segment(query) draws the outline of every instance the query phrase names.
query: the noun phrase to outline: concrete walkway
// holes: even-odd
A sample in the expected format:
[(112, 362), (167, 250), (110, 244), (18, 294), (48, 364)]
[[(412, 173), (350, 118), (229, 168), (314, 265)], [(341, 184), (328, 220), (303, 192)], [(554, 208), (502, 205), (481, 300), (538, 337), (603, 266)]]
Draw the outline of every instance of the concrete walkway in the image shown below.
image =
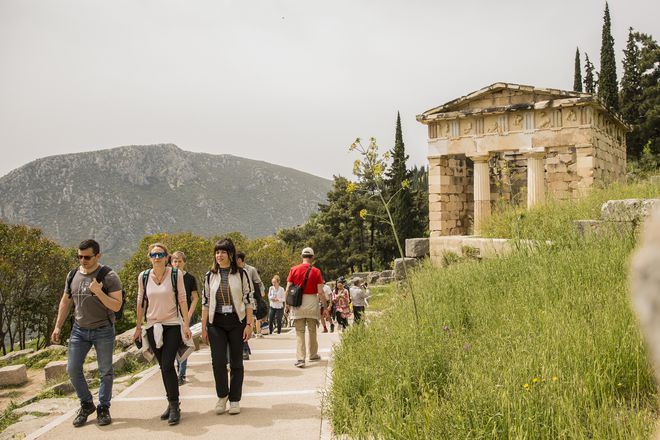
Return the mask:
[(295, 368), (295, 331), (251, 340), (252, 355), (250, 360), (245, 362), (245, 376), (241, 406), (241, 414), (232, 416), (227, 414), (216, 415), (214, 411), (216, 397), (209, 349), (205, 346), (191, 356), (188, 365), (188, 381), (181, 389), (181, 401), (182, 417), (179, 425), (172, 427), (158, 418), (167, 405), (158, 366), (151, 368), (141, 379), (113, 398), (111, 412), (113, 424), (101, 428), (97, 423), (93, 414), (83, 428), (72, 427), (74, 411), (65, 414), (38, 431), (31, 433), (27, 439), (63, 439), (82, 438), (86, 440), (101, 439), (181, 439), (185, 438), (208, 439), (227, 438), (234, 439), (330, 439), (330, 428), (321, 415), (321, 399), (329, 382), (332, 345), (338, 341), (340, 335), (318, 333), (321, 361), (308, 362), (305, 369)]

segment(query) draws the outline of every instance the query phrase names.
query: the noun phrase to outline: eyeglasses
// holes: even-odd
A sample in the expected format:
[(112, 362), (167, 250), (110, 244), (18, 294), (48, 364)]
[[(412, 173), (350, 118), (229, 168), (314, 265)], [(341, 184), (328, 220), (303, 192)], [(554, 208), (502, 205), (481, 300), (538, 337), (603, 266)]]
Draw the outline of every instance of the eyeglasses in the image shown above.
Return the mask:
[(151, 252), (149, 255), (150, 258), (165, 258), (168, 254), (165, 252)]
[(96, 256), (96, 254), (94, 255), (77, 255), (78, 259), (81, 260), (89, 261), (90, 260)]

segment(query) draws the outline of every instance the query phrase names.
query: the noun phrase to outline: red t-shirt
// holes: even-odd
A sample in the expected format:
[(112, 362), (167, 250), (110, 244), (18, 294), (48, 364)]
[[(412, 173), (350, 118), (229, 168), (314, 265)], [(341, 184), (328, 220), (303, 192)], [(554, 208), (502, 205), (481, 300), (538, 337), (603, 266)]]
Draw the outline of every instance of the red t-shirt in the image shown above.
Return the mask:
[[(318, 294), (318, 285), (324, 283), (321, 272), (318, 268), (312, 266), (303, 294)], [(307, 270), (310, 265), (309, 263), (302, 263), (302, 264), (292, 267), (287, 277), (287, 281), (300, 286), (303, 284)]]

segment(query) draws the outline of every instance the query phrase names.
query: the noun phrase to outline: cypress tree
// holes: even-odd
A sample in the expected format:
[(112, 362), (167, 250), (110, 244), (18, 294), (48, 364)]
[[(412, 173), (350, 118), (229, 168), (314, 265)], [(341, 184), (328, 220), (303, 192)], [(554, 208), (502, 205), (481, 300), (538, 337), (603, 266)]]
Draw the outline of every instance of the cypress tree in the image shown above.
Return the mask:
[(639, 67), (640, 59), (639, 49), (631, 26), (629, 33), (626, 49), (624, 51), (623, 65), (624, 69), (621, 84), (620, 95), (619, 93), (621, 113), (625, 121), (633, 125), (639, 123), (639, 106), (642, 92), (641, 83), (641, 75)]
[(618, 111), (619, 107), (617, 84), (616, 64), (614, 50), (614, 40), (611, 34), (611, 22), (608, 4), (606, 3), (603, 21), (600, 60), (601, 63), (599, 79), (598, 94), (607, 107), (614, 111)]
[(594, 68), (594, 65), (590, 61), (587, 53), (585, 51), (585, 71), (584, 86), (584, 90), (586, 93), (595, 94)]
[(582, 83), (581, 68), (580, 55), (579, 48), (576, 48), (575, 60), (574, 67), (574, 81), (573, 90), (577, 92), (583, 92)]

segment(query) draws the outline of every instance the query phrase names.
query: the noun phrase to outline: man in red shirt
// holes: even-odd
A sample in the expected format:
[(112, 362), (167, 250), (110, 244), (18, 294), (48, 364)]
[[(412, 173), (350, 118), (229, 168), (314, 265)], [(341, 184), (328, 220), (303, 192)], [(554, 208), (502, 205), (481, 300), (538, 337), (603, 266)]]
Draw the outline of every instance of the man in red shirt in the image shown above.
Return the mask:
[(296, 367), (304, 368), (306, 355), (305, 333), (307, 328), (309, 335), (309, 361), (317, 361), (321, 359), (318, 353), (317, 327), (321, 318), (319, 303), (327, 307), (327, 301), (324, 294), (323, 287), (324, 281), (320, 270), (312, 266), (314, 259), (314, 251), (309, 247), (305, 247), (301, 253), (302, 263), (291, 268), (287, 278), (286, 296), (291, 285), (303, 286), (307, 271), (310, 270), (307, 282), (304, 287), (302, 304), (298, 307), (292, 307), (286, 306), (286, 312), (291, 311), (290, 319), (292, 319), (296, 330), (297, 342), (297, 358)]

